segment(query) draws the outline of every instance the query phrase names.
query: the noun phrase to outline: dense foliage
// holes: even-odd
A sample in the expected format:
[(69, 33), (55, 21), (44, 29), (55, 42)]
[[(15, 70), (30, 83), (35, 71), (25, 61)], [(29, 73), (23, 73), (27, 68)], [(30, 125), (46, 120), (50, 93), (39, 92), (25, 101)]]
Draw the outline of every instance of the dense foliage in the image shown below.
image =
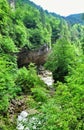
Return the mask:
[(76, 60), (75, 52), (73, 44), (72, 46), (67, 39), (63, 38), (62, 38), (60, 39), (59, 39), (55, 45), (54, 44), (53, 49), (50, 55), (49, 56), (47, 63), (45, 64), (46, 68), (47, 68), (53, 72), (53, 77), (56, 82), (58, 80), (64, 82), (64, 78), (67, 74), (68, 76), (69, 70), (69, 68), (73, 66), (75, 64)]
[[(15, 123), (17, 114), (15, 115), (11, 126), (9, 109), (10, 105), (12, 99), (14, 99), (25, 96), (26, 97), (26, 104), (28, 108), (32, 108), (37, 110), (39, 112), (34, 115), (37, 120), (37, 130), (84, 130), (84, 71), (83, 73), (84, 67), (84, 25), (78, 24), (74, 24), (72, 25), (66, 22), (62, 17), (57, 15), (53, 13), (49, 13), (48, 11), (44, 11), (41, 7), (37, 6), (33, 3), (28, 0), (20, 0), (16, 1), (14, 9), (10, 7), (7, 0), (0, 0), (0, 129), (9, 130), (15, 130), (16, 128)], [(28, 67), (18, 68), (17, 61), (17, 55), (20, 50), (25, 46), (29, 49), (39, 48), (41, 46), (46, 43), (50, 48), (52, 48), (45, 65), (46, 69), (48, 69), (53, 72), (53, 77), (55, 82), (52, 87), (53, 88), (48, 88), (44, 83), (39, 77), (37, 73), (37, 69), (35, 65), (31, 63)], [(33, 130), (32, 124), (25, 124), (29, 125), (30, 129)], [(42, 123), (38, 124), (39, 120)]]

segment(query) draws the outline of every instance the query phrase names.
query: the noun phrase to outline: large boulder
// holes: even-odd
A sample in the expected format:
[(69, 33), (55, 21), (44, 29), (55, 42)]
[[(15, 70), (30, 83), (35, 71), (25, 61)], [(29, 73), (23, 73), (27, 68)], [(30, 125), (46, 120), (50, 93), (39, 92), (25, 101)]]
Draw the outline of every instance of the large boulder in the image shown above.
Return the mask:
[(18, 66), (21, 67), (25, 65), (25, 66), (31, 63), (31, 62), (36, 64), (37, 66), (42, 65), (44, 64), (47, 58), (47, 56), (50, 50), (48, 46), (49, 45), (44, 44), (44, 45), (39, 48), (40, 49), (30, 50), (28, 49), (24, 47), (25, 48), (21, 48), (23, 49), (19, 52), (17, 62), (18, 62)]

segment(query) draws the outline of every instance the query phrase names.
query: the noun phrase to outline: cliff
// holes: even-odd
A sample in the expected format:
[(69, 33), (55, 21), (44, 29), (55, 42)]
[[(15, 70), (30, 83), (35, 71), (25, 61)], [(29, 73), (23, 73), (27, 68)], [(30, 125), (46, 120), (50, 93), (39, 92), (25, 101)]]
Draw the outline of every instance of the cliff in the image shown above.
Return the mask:
[(18, 67), (21, 67), (25, 65), (25, 66), (32, 62), (33, 64), (34, 62), (37, 66), (42, 65), (44, 64), (47, 58), (48, 53), (50, 52), (50, 47), (49, 49), (48, 45), (44, 44), (43, 46), (38, 49), (34, 50), (29, 50), (26, 48), (21, 48), (23, 49), (19, 52), (18, 57), (18, 61), (17, 59), (18, 65)]

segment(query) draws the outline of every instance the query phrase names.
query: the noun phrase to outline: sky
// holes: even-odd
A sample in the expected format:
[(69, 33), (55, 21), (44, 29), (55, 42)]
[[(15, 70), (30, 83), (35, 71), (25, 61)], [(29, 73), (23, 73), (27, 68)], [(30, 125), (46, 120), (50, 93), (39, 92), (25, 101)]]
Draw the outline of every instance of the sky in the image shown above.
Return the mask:
[(50, 12), (54, 12), (63, 16), (67, 16), (71, 14), (84, 13), (84, 0), (30, 0), (32, 1), (38, 5), (40, 5), (40, 6), (44, 8), (42, 9), (48, 10)]

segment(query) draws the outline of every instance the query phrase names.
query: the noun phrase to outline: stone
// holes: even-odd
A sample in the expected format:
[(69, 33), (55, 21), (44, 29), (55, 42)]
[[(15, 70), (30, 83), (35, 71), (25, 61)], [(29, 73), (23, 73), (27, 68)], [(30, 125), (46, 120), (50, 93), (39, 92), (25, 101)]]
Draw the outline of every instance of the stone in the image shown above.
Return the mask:
[[(37, 130), (37, 125), (41, 125), (41, 121), (39, 120), (37, 119), (39, 118), (34, 117), (30, 112), (30, 114), (25, 111), (22, 111), (18, 117), (17, 120), (17, 125), (16, 129), (19, 130), (31, 130), (29, 126), (31, 126), (32, 130)], [(32, 117), (29, 116), (28, 118), (28, 115), (32, 115)]]
[(27, 67), (30, 63), (34, 63), (38, 66), (43, 65), (47, 59), (47, 56), (50, 51), (50, 49), (47, 44), (44, 44), (44, 45), (39, 48), (40, 49), (32, 50), (28, 50), (28, 49), (24, 47), (25, 48), (21, 48), (23, 49), (18, 53), (17, 58), (18, 67), (26, 66), (27, 64)]
[(28, 127), (24, 128), (24, 122), (25, 124), (28, 120), (27, 119), (28, 113), (26, 111), (22, 111), (18, 117), (17, 120), (17, 130), (29, 130), (29, 128)]
[(53, 85), (54, 80), (53, 79), (52, 72), (48, 71), (50, 70), (45, 70), (41, 73), (39, 73), (39, 77), (40, 77), (42, 81), (44, 81), (45, 84), (50, 87), (51, 86)]
[(14, 106), (16, 103), (17, 102), (13, 99), (12, 98), (11, 102)]
[(20, 115), (21, 117), (26, 118), (28, 115), (29, 114), (25, 111), (22, 111)]

